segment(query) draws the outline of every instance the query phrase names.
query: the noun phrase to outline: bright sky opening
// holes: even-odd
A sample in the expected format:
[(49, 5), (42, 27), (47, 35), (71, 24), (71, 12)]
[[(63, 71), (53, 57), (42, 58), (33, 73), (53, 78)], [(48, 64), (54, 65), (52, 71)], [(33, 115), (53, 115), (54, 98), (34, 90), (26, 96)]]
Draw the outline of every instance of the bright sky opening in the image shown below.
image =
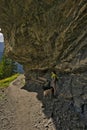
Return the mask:
[[(2, 33), (0, 32), (0, 42), (4, 42), (4, 37)], [(1, 27), (0, 30), (1, 31)]]

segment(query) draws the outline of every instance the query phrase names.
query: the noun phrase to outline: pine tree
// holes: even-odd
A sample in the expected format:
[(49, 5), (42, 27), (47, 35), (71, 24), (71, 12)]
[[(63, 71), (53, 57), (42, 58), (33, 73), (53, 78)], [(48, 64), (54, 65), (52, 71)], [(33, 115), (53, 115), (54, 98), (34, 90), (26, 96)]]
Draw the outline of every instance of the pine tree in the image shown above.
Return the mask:
[(2, 61), (0, 63), (0, 79), (2, 79), (10, 76), (17, 72), (16, 69), (17, 71), (17, 67), (14, 61), (10, 59), (5, 57), (6, 56), (3, 56)]

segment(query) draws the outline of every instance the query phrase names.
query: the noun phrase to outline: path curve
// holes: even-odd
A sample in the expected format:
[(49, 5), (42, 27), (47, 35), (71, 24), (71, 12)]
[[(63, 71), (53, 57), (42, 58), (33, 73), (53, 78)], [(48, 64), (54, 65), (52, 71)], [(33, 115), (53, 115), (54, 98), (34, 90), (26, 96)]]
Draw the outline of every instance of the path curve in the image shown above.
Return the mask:
[[(18, 78), (11, 83), (7, 90), (7, 94), (9, 97), (11, 101), (10, 101), (13, 107), (14, 107), (15, 115), (14, 127), (16, 128), (12, 129), (14, 128), (11, 129), (14, 130), (14, 129), (19, 130), (55, 130), (55, 129), (50, 118), (49, 120), (42, 111), (43, 111), (41, 105), (42, 107), (42, 103), (35, 97), (37, 97), (37, 93), (35, 92), (30, 92), (23, 89), (22, 88), (24, 85), (24, 79), (25, 79), (24, 75), (20, 75)], [(48, 128), (48, 123), (50, 124)]]

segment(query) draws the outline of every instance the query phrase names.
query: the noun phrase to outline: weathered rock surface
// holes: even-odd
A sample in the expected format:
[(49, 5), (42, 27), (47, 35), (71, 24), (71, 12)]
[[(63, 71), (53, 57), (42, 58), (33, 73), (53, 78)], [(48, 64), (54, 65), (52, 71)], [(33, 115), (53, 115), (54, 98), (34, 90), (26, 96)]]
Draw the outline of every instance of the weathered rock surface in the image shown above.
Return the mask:
[(50, 68), (53, 66), (61, 70), (71, 71), (85, 71), (87, 68), (87, 48), (86, 50), (87, 44), (87, 1), (85, 0), (79, 0), (75, 1), (69, 0), (62, 1), (58, 0), (40, 0), (42, 1), (36, 0), (26, 0), (28, 1), (21, 0), (21, 2), (10, 0), (9, 3), (6, 1), (1, 0), (0, 7), (0, 28), (1, 26), (5, 37), (6, 48), (6, 52), (10, 57), (23, 64), (25, 69), (29, 70), (30, 69), (46, 68)]
[[(4, 0), (0, 0), (0, 27), (2, 28), (5, 38), (5, 42), (6, 46), (5, 53), (10, 57), (20, 63), (23, 64), (26, 78), (26, 83), (27, 85), (30, 78), (31, 77), (38, 77), (38, 75), (43, 75), (44, 73), (48, 73), (47, 77), (49, 76), (49, 72), (48, 70), (55, 68), (58, 73), (59, 77), (59, 85), (61, 92), (59, 93), (63, 98), (63, 102), (65, 102), (65, 106), (67, 104), (66, 100), (72, 101), (73, 106), (76, 112), (80, 114), (82, 119), (84, 118), (85, 119), (84, 123), (84, 127), (82, 124), (81, 129), (86, 129), (87, 129), (85, 125), (86, 125), (87, 113), (87, 0), (40, 0), (42, 1), (36, 0), (29, 0), (25, 1), (23, 0), (19, 1), (15, 0), (9, 0), (9, 4), (8, 2)], [(79, 127), (78, 129), (78, 127), (73, 130), (76, 130), (81, 128)], [(61, 117), (61, 120), (64, 124), (64, 121)], [(57, 105), (58, 110), (59, 109), (59, 105)], [(59, 115), (57, 116), (61, 116), (61, 114)], [(64, 129), (60, 128), (61, 130)], [(65, 114), (68, 115), (68, 113)], [(54, 112), (55, 114), (55, 109)], [(71, 118), (70, 116), (69, 119)]]

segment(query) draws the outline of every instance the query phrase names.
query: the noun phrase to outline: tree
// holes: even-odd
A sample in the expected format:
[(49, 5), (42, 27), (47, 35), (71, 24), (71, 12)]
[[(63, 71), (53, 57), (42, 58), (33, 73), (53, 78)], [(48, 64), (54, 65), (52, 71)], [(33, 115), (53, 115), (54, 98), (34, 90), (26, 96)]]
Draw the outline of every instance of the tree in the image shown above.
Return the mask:
[(4, 55), (0, 64), (0, 79), (2, 79), (10, 76), (17, 72), (16, 69), (17, 71), (17, 67), (14, 61), (10, 59), (5, 57)]

